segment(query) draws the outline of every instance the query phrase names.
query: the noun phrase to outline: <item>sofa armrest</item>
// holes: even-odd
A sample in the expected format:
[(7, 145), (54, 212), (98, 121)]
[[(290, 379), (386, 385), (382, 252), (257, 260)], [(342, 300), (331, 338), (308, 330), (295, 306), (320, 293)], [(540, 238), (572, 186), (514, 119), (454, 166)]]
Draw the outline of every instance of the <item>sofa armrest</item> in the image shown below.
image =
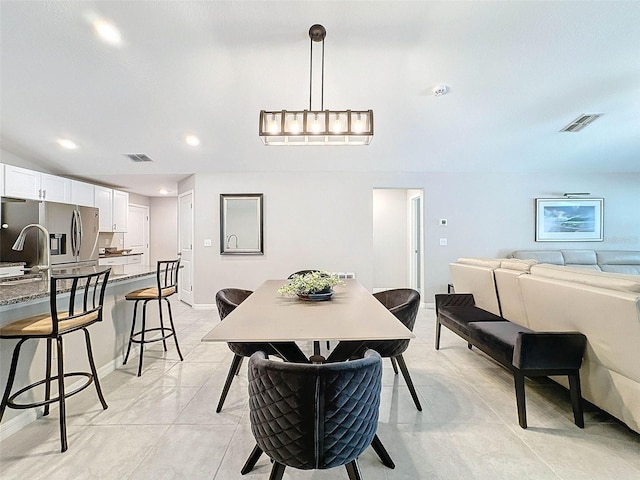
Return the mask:
[(440, 307), (453, 306), (474, 306), (475, 302), (473, 294), (467, 293), (460, 294), (436, 294), (435, 299), (436, 315)]
[(513, 365), (517, 368), (524, 370), (576, 370), (580, 368), (586, 345), (586, 336), (577, 332), (519, 332), (513, 354)]

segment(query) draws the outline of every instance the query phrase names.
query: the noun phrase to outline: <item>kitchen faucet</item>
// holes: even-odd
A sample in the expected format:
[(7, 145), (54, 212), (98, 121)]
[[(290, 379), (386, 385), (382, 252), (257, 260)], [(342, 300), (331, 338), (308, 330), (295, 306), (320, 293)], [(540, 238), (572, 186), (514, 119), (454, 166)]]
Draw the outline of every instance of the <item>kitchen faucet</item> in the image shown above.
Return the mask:
[(38, 250), (38, 257), (42, 262), (42, 264), (37, 265), (32, 269), (36, 271), (42, 271), (49, 270), (51, 266), (50, 251), (50, 236), (48, 230), (43, 226), (39, 224), (27, 224), (21, 231), (16, 241), (12, 247), (13, 250), (19, 251), (23, 250), (27, 231), (31, 228), (36, 228), (42, 231), (43, 235), (39, 236), (40, 240)]

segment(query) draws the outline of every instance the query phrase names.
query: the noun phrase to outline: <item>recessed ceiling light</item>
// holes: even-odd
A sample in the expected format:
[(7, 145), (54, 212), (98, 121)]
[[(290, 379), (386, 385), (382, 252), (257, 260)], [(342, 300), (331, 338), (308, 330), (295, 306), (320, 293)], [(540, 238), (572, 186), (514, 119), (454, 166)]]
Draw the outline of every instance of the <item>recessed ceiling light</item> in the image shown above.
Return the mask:
[(115, 45), (120, 45), (122, 41), (121, 33), (113, 24), (108, 22), (104, 20), (96, 20), (92, 23), (97, 34), (105, 41), (110, 44)]
[(166, 195), (170, 192), (167, 189), (163, 188), (159, 190), (159, 193), (163, 195)]
[(56, 142), (58, 143), (58, 145), (65, 149), (74, 150), (78, 148), (77, 144), (71, 140), (63, 138), (59, 138)]
[(199, 145), (201, 143), (200, 142), (199, 138), (194, 135), (186, 135), (185, 138), (185, 142), (189, 145), (194, 147)]

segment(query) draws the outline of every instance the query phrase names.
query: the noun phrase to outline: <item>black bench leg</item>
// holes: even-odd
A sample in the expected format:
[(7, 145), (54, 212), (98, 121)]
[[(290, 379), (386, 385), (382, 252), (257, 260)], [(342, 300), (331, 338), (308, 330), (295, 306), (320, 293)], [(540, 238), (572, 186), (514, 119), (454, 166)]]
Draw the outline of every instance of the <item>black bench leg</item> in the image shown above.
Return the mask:
[(574, 374), (568, 375), (570, 390), (571, 401), (573, 410), (574, 419), (574, 423), (580, 428), (584, 428), (584, 419), (582, 403), (581, 392), (580, 380), (578, 371)]
[(525, 378), (523, 374), (518, 372), (514, 372), (514, 378), (517, 407), (519, 424), (523, 429), (527, 429), (526, 409), (525, 390)]
[(436, 317), (436, 322), (435, 341), (435, 350), (439, 350), (440, 341), (441, 333), (441, 324), (437, 318)]

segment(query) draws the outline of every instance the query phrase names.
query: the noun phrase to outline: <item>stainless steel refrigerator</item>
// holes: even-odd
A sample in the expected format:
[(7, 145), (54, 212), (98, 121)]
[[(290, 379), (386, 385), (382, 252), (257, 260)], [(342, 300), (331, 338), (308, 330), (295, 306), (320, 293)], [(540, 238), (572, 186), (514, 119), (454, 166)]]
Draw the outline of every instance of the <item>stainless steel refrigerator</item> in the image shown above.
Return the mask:
[(51, 261), (52, 267), (83, 265), (95, 265), (98, 261), (98, 246), (99, 212), (98, 208), (48, 202), (28, 201), (3, 198), (1, 212), (2, 216), (0, 234), (0, 262), (26, 262), (28, 267), (40, 264), (38, 256), (38, 235), (44, 235), (39, 229), (28, 229), (23, 251), (13, 251), (12, 247), (23, 227), (31, 223), (36, 223), (45, 227), (49, 232), (49, 244), (51, 248)]

